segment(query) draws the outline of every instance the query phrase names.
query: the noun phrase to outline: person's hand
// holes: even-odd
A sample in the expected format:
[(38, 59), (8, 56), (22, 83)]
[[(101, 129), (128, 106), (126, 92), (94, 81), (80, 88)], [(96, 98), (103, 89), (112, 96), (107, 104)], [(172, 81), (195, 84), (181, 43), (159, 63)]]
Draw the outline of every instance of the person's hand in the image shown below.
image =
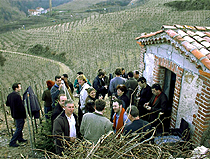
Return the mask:
[(145, 109), (149, 104), (150, 103), (145, 103), (144, 106)]
[(149, 106), (145, 106), (146, 109), (150, 111), (151, 109), (151, 107)]
[(60, 91), (63, 86), (62, 82), (61, 84), (60, 84), (58, 89), (59, 89)]
[(71, 142), (75, 142), (76, 138), (74, 137), (70, 137), (70, 140)]
[(163, 112), (159, 112), (159, 115), (163, 115), (164, 113)]

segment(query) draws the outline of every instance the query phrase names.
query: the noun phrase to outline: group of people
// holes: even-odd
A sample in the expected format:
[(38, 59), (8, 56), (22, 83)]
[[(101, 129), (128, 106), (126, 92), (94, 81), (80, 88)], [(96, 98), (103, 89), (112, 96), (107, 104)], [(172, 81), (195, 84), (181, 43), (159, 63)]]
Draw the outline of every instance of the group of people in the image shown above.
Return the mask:
[[(48, 89), (43, 92), (42, 98), (45, 102), (44, 109), (47, 121), (51, 119), (52, 127), (52, 131), (55, 141), (56, 154), (61, 154), (65, 141), (70, 141), (74, 142), (76, 138), (84, 137), (95, 144), (101, 136), (111, 131), (113, 131), (118, 134), (124, 134), (136, 132), (145, 132), (151, 129), (153, 125), (148, 123), (157, 118), (160, 112), (164, 113), (167, 106), (167, 96), (162, 92), (159, 84), (153, 84), (151, 88), (147, 83), (145, 77), (139, 77), (139, 71), (131, 71), (126, 74), (125, 69), (123, 68), (116, 68), (115, 73), (115, 77), (110, 73), (108, 77), (103, 69), (99, 69), (97, 75), (93, 81), (92, 86), (88, 79), (84, 76), (83, 72), (78, 72), (77, 77), (73, 85), (68, 79), (68, 75), (64, 74), (61, 76), (55, 76), (55, 81), (46, 81)], [(16, 121), (17, 135), (14, 134), (9, 146), (17, 146), (16, 141), (23, 142), (25, 141), (21, 134), (24, 122), (20, 127), (19, 117), (13, 116)], [(18, 106), (13, 106), (14, 104), (13, 99), (11, 99), (12, 94), (18, 94), (18, 98), (22, 99), (17, 92), (20, 90), (19, 84), (14, 88), (14, 92), (9, 95), (7, 99), (7, 106), (11, 106), (11, 111), (13, 112), (14, 107), (22, 107), (22, 103)], [(104, 116), (104, 111), (107, 105), (105, 100), (106, 94), (110, 99), (110, 120)], [(79, 96), (78, 111), (76, 115), (74, 111), (75, 106), (73, 97), (74, 89), (76, 89), (76, 94)], [(25, 114), (24, 109), (20, 109), (21, 113)], [(26, 117), (22, 114), (21, 118), (22, 120)], [(150, 112), (149, 116), (145, 115)]]

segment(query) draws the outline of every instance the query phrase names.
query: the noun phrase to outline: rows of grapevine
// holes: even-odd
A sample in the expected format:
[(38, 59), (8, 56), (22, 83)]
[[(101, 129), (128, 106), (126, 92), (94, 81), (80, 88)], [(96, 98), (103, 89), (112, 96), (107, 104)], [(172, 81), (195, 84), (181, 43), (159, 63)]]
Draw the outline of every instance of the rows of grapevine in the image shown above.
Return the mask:
[(6, 59), (5, 66), (1, 67), (0, 72), (2, 76), (0, 78), (0, 90), (5, 92), (3, 94), (7, 94), (12, 91), (11, 85), (16, 82), (21, 82), (22, 84), (22, 90), (25, 91), (28, 86), (30, 86), (35, 90), (39, 92), (39, 96), (46, 88), (46, 83), (44, 83), (48, 80), (54, 80), (55, 75), (59, 75), (62, 73), (66, 73), (70, 72), (69, 68), (57, 62), (50, 60), (33, 56), (25, 54), (16, 53), (8, 52), (3, 52), (3, 55)]
[(22, 30), (16, 32), (3, 34), (0, 35), (0, 47), (2, 47), (6, 50), (12, 50), (22, 52), (26, 52), (30, 48), (38, 44), (45, 46), (48, 46), (58, 54), (65, 52), (66, 64), (72, 69), (73, 73), (70, 80), (74, 80), (77, 71), (84, 71), (88, 78), (92, 80), (96, 75), (98, 68), (104, 68), (109, 73), (113, 72), (116, 67), (119, 66), (125, 67), (127, 71), (131, 70), (138, 69), (139, 65), (139, 48), (135, 41), (135, 37), (137, 37), (142, 33), (160, 30), (162, 25), (172, 25), (176, 24), (187, 25), (192, 25), (209, 26), (210, 22), (207, 20), (210, 14), (210, 11), (203, 10), (199, 11), (185, 11), (181, 12), (164, 6), (163, 4), (172, 0), (166, 0), (162, 1), (156, 0), (150, 0), (143, 6), (126, 10), (119, 12), (103, 14), (96, 14), (82, 20), (69, 22), (36, 29)]

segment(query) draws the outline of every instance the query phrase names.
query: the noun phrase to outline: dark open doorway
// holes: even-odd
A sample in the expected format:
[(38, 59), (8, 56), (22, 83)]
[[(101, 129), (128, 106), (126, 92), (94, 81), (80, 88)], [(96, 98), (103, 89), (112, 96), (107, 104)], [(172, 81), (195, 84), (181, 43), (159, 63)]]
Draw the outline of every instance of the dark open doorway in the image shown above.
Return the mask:
[[(165, 69), (165, 77), (163, 91), (167, 96), (168, 98), (168, 107), (166, 113), (165, 111), (165, 116), (167, 117), (171, 116), (172, 107), (173, 103), (173, 99), (175, 86), (176, 78), (176, 74), (171, 71), (167, 69)], [(172, 118), (167, 119), (164, 123), (165, 129), (169, 129), (170, 125), (170, 119)]]

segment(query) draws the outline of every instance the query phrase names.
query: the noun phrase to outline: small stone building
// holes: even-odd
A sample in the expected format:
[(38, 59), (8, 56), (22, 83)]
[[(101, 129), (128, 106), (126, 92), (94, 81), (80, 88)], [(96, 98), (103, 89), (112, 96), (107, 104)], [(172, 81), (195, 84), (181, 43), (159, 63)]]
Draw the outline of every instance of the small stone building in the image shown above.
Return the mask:
[(203, 136), (203, 132), (209, 127), (210, 115), (210, 27), (205, 27), (181, 25), (168, 26), (164, 25), (159, 31), (146, 34), (145, 32), (139, 37), (136, 38), (141, 50), (140, 54), (141, 58), (140, 65), (140, 71), (147, 80), (149, 85), (156, 83), (159, 83), (168, 97), (169, 101), (169, 107), (171, 107), (171, 111), (170, 128), (179, 128), (182, 117), (189, 123), (191, 131), (191, 137), (194, 141), (196, 143), (200, 144)]

